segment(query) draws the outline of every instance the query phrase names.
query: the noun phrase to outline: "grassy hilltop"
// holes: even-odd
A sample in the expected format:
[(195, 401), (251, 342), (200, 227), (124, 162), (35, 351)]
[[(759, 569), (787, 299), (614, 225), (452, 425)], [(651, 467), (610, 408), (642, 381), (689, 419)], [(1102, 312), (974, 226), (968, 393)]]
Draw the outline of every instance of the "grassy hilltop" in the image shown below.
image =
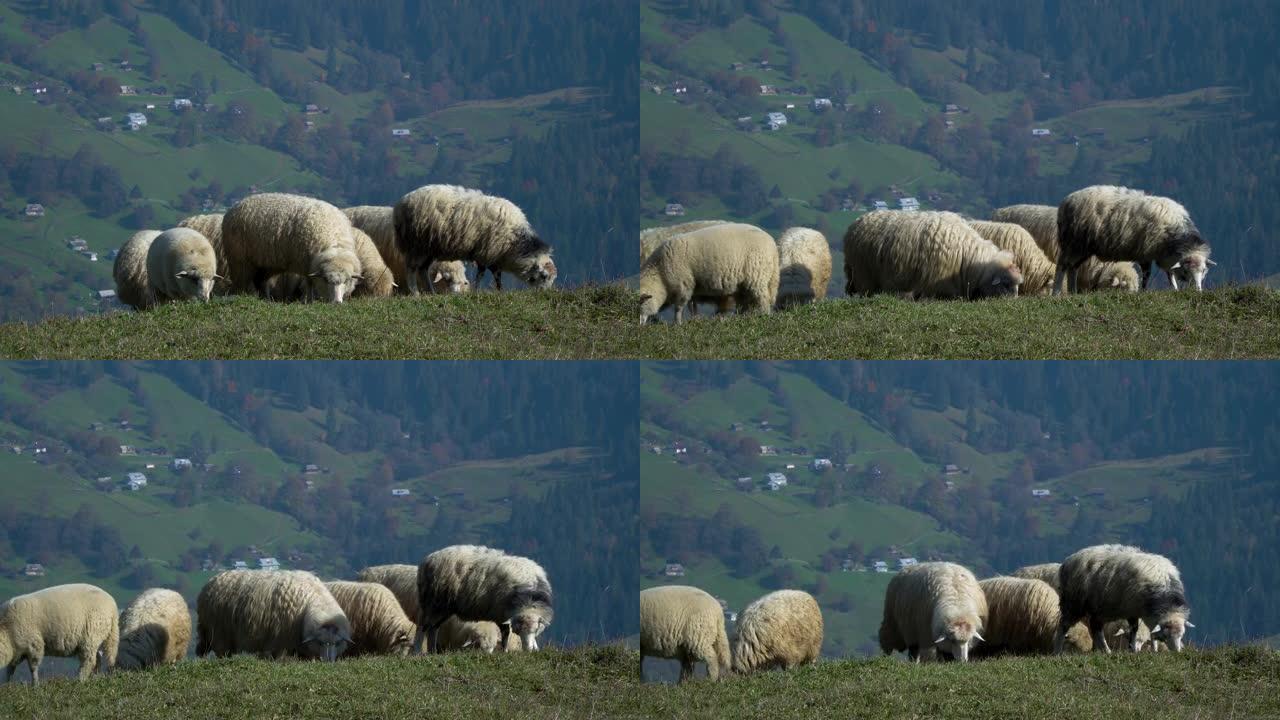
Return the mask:
[(0, 356), (12, 358), (94, 358), (165, 359), (203, 358), (456, 359), (476, 358), (833, 359), (860, 358), (1013, 359), (1139, 359), (1266, 358), (1280, 356), (1280, 293), (1259, 287), (1227, 287), (1201, 293), (1154, 292), (1136, 295), (1099, 294), (1065, 298), (1033, 298), (980, 302), (909, 302), (885, 296), (868, 299), (835, 297), (815, 305), (767, 316), (705, 317), (685, 324), (637, 327), (639, 296), (616, 285), (544, 292), (480, 292), (461, 297), (400, 298), (351, 302), (338, 307), (321, 304), (272, 304), (245, 297), (219, 300), (207, 305), (172, 305), (150, 312), (0, 324)]

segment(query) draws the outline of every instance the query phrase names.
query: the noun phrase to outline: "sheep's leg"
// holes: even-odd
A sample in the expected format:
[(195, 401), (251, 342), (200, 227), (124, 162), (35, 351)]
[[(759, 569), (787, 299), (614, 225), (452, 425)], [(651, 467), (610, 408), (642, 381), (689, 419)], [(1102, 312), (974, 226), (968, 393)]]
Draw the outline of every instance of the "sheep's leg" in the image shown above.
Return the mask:
[(4, 669), (4, 677), (3, 682), (7, 683), (11, 681), (22, 659), (20, 656), (14, 658)]
[(1179, 288), (1178, 282), (1175, 275), (1170, 271), (1166, 271), (1169, 283), (1174, 290), (1178, 290)]
[(683, 314), (684, 304), (676, 304), (674, 307), (674, 316), (675, 324), (681, 324), (683, 321)]
[(477, 271), (474, 285), (477, 289), (479, 287), (481, 279), (483, 278), (486, 268), (481, 262), (477, 261), (476, 264)]
[(32, 685), (34, 686), (38, 685), (39, 679), (39, 668), (41, 661), (40, 657), (32, 655), (28, 655), (27, 660), (28, 665), (32, 679)]
[(713, 657), (704, 661), (706, 665), (708, 677), (712, 680), (718, 680), (720, 671), (718, 663)]
[(493, 277), (496, 290), (500, 291), (502, 290), (501, 271), (498, 267), (490, 267), (489, 270)]
[(1136, 653), (1140, 651), (1140, 642), (1138, 634), (1138, 618), (1130, 618), (1128, 621), (1128, 627), (1130, 650)]
[(1067, 274), (1066, 267), (1060, 259), (1056, 269), (1053, 287), (1053, 295), (1062, 295), (1064, 290), (1064, 282)]
[(694, 674), (694, 664), (692, 660), (688, 658), (681, 658), (681, 670), (679, 680), (680, 684), (692, 678)]
[(1140, 282), (1139, 289), (1143, 291), (1147, 289), (1152, 271), (1152, 263), (1148, 262), (1139, 262), (1137, 265), (1140, 276)]
[(91, 676), (97, 668), (98, 664), (98, 653), (97, 648), (83, 649), (77, 654), (80, 661), (79, 676), (79, 680), (83, 681)]
[(507, 652), (507, 645), (511, 630), (510, 623), (500, 623), (499, 628), (500, 636), (498, 646), (503, 652)]
[(1091, 634), (1095, 652), (1103, 652), (1110, 655), (1111, 651), (1105, 637), (1104, 628), (1104, 623), (1092, 616), (1089, 621), (1089, 629)]

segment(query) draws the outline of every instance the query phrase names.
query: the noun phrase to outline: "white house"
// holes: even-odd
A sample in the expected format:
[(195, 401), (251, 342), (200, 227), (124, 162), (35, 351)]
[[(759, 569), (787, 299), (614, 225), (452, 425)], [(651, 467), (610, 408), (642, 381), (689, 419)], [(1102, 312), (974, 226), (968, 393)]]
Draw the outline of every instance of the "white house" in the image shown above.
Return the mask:
[(232, 565), (233, 569), (248, 569), (247, 562), (240, 560), (233, 560)]
[(145, 114), (140, 112), (131, 112), (126, 114), (126, 122), (131, 130), (136, 130), (147, 125), (147, 118)]
[(1031, 490), (1031, 494), (1035, 497), (1048, 497), (1051, 495), (1051, 491), (1047, 489), (1041, 488), (1036, 488)]
[(259, 568), (266, 570), (278, 570), (280, 566), (278, 559), (271, 557), (263, 557), (258, 559)]
[(878, 560), (873, 562), (873, 568), (875, 572), (880, 573), (888, 573), (888, 567), (887, 562)]
[(394, 137), (407, 137), (411, 136), (411, 130), (407, 128), (393, 128), (391, 132)]
[(811, 463), (811, 469), (815, 471), (821, 471), (831, 469), (833, 465), (829, 459), (823, 458), (815, 458)]
[(887, 210), (888, 206), (886, 202), (882, 200), (874, 200), (872, 204), (874, 210)]
[(1030, 131), (1033, 136), (1040, 137), (1051, 136), (1051, 131), (1046, 128), (1034, 128)]
[(774, 446), (764, 445), (760, 445), (760, 455), (765, 456), (777, 456), (777, 450)]
[(783, 487), (787, 486), (787, 478), (783, 473), (775, 472), (771, 472), (766, 475), (766, 479), (768, 487), (771, 491), (775, 491), (779, 490)]
[(832, 101), (828, 98), (814, 98), (811, 103), (811, 109), (816, 112), (828, 110), (832, 108)]
[(411, 495), (411, 490), (404, 488), (395, 488), (391, 490), (391, 495), (397, 497), (403, 497)]
[(171, 469), (176, 471), (192, 469), (192, 461), (187, 458), (174, 458), (170, 464)]
[(683, 577), (685, 574), (685, 570), (681, 563), (668, 563), (664, 569), (664, 575), (668, 577)]
[(171, 104), (171, 108), (175, 111), (190, 109), (193, 107), (192, 101), (187, 98), (175, 98)]
[(767, 113), (766, 118), (766, 124), (771, 128), (769, 129), (774, 130), (787, 125), (787, 119), (784, 113), (775, 111)]
[(898, 200), (899, 208), (905, 211), (915, 211), (919, 210), (919, 202), (917, 198), (913, 197), (904, 197)]
[(45, 575), (45, 570), (42, 564), (38, 563), (30, 563), (25, 565), (24, 570), (24, 575), (30, 577), (40, 577)]
[(911, 557), (905, 557), (898, 560), (898, 565), (900, 569), (904, 569), (918, 564), (917, 558)]
[(131, 491), (136, 491), (147, 485), (147, 478), (143, 473), (137, 472), (128, 472), (126, 476), (127, 485)]
[(668, 203), (664, 209), (664, 214), (668, 216), (681, 216), (685, 215), (685, 210), (682, 204), (678, 203)]

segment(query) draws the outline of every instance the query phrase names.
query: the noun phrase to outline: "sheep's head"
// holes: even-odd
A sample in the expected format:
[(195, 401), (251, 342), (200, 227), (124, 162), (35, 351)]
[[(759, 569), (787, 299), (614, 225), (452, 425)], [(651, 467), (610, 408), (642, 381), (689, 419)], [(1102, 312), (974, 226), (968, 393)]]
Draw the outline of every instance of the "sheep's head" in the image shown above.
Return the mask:
[(528, 257), (524, 257), (519, 260), (517, 274), (529, 286), (540, 289), (551, 288), (557, 276), (557, 269), (551, 257), (551, 253), (547, 251)]
[(1101, 273), (1096, 289), (1101, 290), (1113, 290), (1127, 292), (1137, 292), (1139, 288), (1139, 280), (1137, 271), (1131, 262), (1113, 262), (1105, 265)]
[(450, 293), (457, 294), (469, 292), (471, 288), (463, 261), (454, 261), (438, 262), (432, 263), (428, 270), (431, 285), (435, 292), (445, 294)]
[(387, 653), (391, 655), (402, 656), (407, 656), (411, 650), (416, 632), (415, 626), (411, 623), (406, 623), (396, 630), (387, 649)]
[(1169, 268), (1170, 281), (1180, 287), (1193, 287), (1198, 291), (1202, 290), (1204, 278), (1208, 271), (1209, 267), (1217, 264), (1209, 258), (1207, 249), (1200, 249), (1185, 254)]
[(972, 646), (983, 639), (974, 624), (965, 619), (951, 621), (933, 643), (938, 651), (948, 653), (956, 659), (963, 662), (968, 660), (969, 651)]
[(215, 282), (221, 278), (211, 271), (193, 264), (178, 271), (175, 276), (179, 283), (179, 288), (184, 299), (197, 299), (203, 302), (209, 302)]
[(512, 633), (520, 637), (522, 646), (525, 651), (535, 651), (539, 648), (535, 638), (553, 622), (554, 614), (550, 590), (544, 586), (521, 588), (517, 591), (513, 600), (516, 608), (509, 620)]
[(1023, 280), (1023, 274), (1017, 266), (1011, 253), (1001, 251), (993, 261), (986, 265), (972, 294), (975, 299), (1009, 296), (1017, 296)]
[(350, 248), (339, 246), (331, 246), (317, 254), (312, 260), (308, 277), (313, 296), (330, 302), (341, 303), (349, 296), (360, 279), (362, 269), (359, 259)]
[(321, 659), (327, 661), (334, 661), (344, 652), (351, 641), (349, 626), (344, 622), (340, 623), (331, 621), (314, 628), (308, 635), (303, 638), (301, 654), (307, 657)]
[(1174, 614), (1166, 617), (1151, 628), (1150, 638), (1153, 642), (1158, 641), (1168, 644), (1175, 652), (1180, 652), (1183, 647), (1183, 638), (1187, 629), (1196, 627), (1184, 615)]

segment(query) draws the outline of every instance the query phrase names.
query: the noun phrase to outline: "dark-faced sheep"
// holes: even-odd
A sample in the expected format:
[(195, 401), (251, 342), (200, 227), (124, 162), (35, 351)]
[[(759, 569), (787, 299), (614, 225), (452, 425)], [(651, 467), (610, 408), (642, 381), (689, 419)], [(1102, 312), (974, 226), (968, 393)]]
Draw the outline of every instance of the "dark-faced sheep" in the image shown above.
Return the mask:
[(1128, 639), (1132, 650), (1140, 650), (1139, 620), (1145, 622), (1154, 638), (1168, 643), (1175, 652), (1181, 650), (1186, 627), (1194, 627), (1188, 620), (1190, 609), (1178, 569), (1166, 558), (1130, 546), (1116, 545), (1100, 545), (1081, 549), (1064, 560), (1059, 571), (1059, 580), (1062, 618), (1058, 638), (1060, 648), (1066, 629), (1087, 616), (1095, 651), (1110, 652), (1104, 628), (1110, 622), (1123, 619), (1129, 623)]
[(552, 589), (545, 572), (535, 561), (491, 548), (472, 545), (455, 545), (427, 554), (418, 567), (417, 581), (419, 602), (418, 631), (414, 647), (420, 648), (425, 634), (429, 652), (439, 652), (438, 629), (452, 615), (466, 621), (490, 621), (498, 624), (502, 631), (500, 646), (505, 646), (509, 632), (519, 636), (524, 651), (538, 650), (537, 636), (550, 625), (554, 617)]
[(331, 593), (313, 574), (302, 571), (232, 570), (215, 575), (202, 589), (197, 599), (197, 657), (211, 652), (220, 657), (243, 652), (270, 658), (293, 656), (331, 661), (342, 654), (351, 641), (350, 623)]

